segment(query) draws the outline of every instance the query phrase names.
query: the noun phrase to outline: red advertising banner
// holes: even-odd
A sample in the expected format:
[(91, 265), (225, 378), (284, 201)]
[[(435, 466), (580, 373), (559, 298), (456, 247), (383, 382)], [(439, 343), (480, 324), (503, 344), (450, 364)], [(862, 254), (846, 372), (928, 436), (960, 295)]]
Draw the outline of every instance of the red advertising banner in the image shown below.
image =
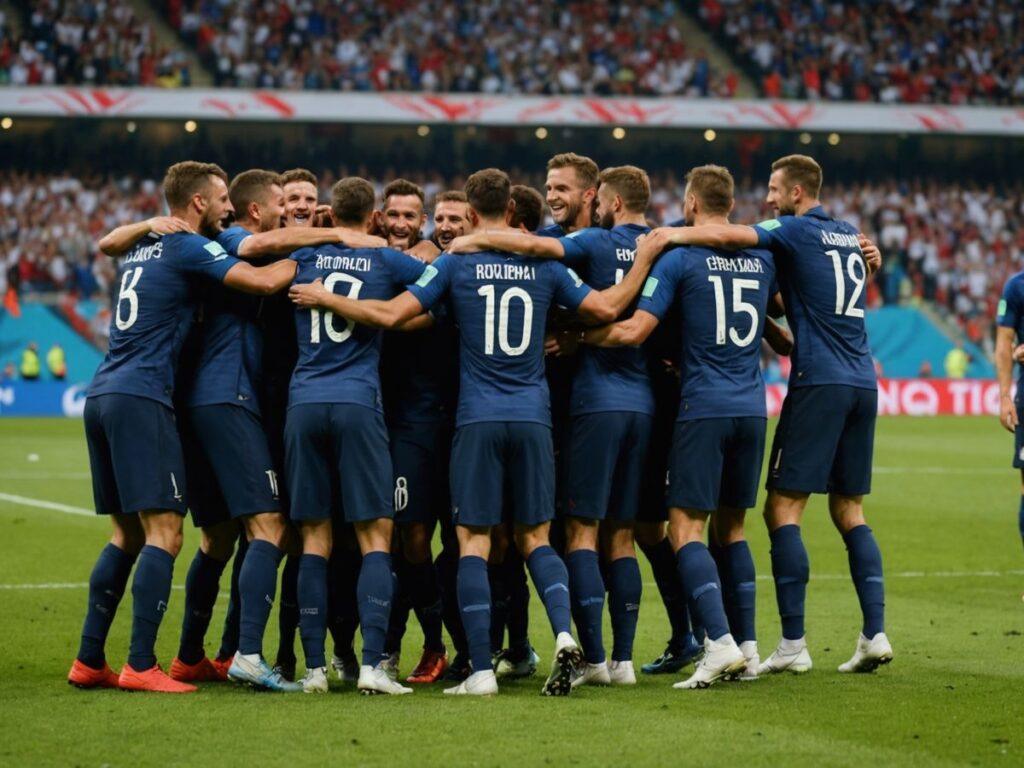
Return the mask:
[[(999, 387), (997, 381), (981, 379), (880, 379), (878, 383), (878, 415), (936, 416), (941, 415), (974, 416), (997, 416), (999, 412)], [(769, 417), (779, 415), (787, 387), (783, 384), (768, 384), (765, 389)]]

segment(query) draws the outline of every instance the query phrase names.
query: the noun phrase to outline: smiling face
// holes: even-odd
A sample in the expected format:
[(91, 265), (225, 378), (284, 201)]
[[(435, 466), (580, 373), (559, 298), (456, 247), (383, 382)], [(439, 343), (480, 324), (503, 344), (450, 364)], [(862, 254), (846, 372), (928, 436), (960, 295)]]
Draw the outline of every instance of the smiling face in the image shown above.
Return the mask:
[(286, 226), (298, 226), (307, 227), (312, 226), (318, 199), (318, 193), (315, 185), (307, 181), (294, 181), (286, 184), (283, 189), (284, 199), (284, 214)]
[(436, 238), (441, 249), (445, 250), (455, 238), (464, 235), (470, 225), (468, 203), (453, 201), (444, 201), (436, 204), (434, 215)]
[(199, 211), (201, 216), (198, 228), (199, 233), (210, 239), (215, 239), (229, 224), (234, 213), (234, 209), (230, 201), (227, 185), (224, 180), (217, 176), (209, 176), (210, 180), (203, 193), (198, 193), (194, 196), (193, 200)]
[(545, 186), (547, 202), (555, 222), (564, 228), (575, 226), (582, 212), (589, 211), (593, 200), (594, 190), (583, 186), (575, 169), (570, 166), (548, 170)]
[(380, 217), (381, 226), (390, 246), (399, 249), (405, 249), (414, 245), (420, 238), (420, 231), (426, 220), (426, 215), (424, 211), (423, 202), (417, 194), (392, 195), (385, 200), (385, 204)]
[(270, 231), (285, 226), (286, 214), (285, 195), (281, 186), (274, 184), (268, 188), (264, 200), (259, 204), (260, 226), (260, 232)]
[(767, 204), (774, 210), (776, 215), (795, 215), (797, 211), (797, 204), (800, 193), (796, 191), (801, 188), (792, 185), (787, 182), (785, 172), (782, 168), (772, 172), (769, 179), (768, 192), (766, 199)]

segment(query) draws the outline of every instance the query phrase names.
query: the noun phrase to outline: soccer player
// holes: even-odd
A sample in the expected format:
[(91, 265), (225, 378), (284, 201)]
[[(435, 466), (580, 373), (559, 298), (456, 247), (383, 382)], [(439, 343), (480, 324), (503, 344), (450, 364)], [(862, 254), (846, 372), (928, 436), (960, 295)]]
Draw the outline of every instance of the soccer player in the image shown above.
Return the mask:
[(422, 227), (426, 224), (425, 197), (423, 189), (416, 184), (405, 179), (396, 179), (385, 186), (382, 194), (383, 200), (383, 207), (376, 215), (376, 228), (388, 241), (391, 247), (405, 252), (428, 263), (439, 254), (439, 249), (431, 241), (422, 239)]
[[(302, 684), (307, 692), (326, 692), (327, 567), (333, 546), (332, 479), (339, 485), (343, 517), (353, 525), (362, 555), (357, 591), (359, 618), (363, 637), (362, 662), (356, 687), (367, 693), (405, 694), (412, 691), (392, 680), (383, 666), (385, 639), (393, 597), (391, 550), (393, 507), (393, 477), (378, 374), (380, 331), (337, 320), (335, 312), (297, 307), (296, 320), (299, 357), (292, 379), (285, 439), (292, 519), (300, 524), (303, 546), (298, 579), (300, 630), (308, 670)], [(322, 280), (323, 291), (344, 290), (351, 296), (384, 299), (392, 297), (401, 286), (419, 279), (427, 265), (389, 248), (359, 249), (326, 246), (299, 250), (291, 255), (298, 284)], [(367, 180), (346, 177), (333, 186), (331, 207), (335, 223), (368, 232), (374, 207), (374, 190)]]
[[(572, 684), (636, 684), (632, 653), (642, 588), (641, 577), (634, 546), (633, 531), (651, 430), (654, 404), (642, 348), (627, 349), (582, 348), (576, 356), (570, 407), (571, 429), (565, 450), (568, 455), (564, 507), (571, 598), (586, 664)], [(483, 232), (466, 237), (456, 251), (495, 249), (542, 257), (561, 258), (600, 291), (619, 283), (633, 266), (637, 238), (649, 231), (644, 216), (650, 197), (650, 184), (646, 172), (632, 165), (606, 169), (599, 174), (597, 217), (600, 226), (579, 230), (559, 239), (509, 233), (491, 235)], [(598, 556), (599, 547), (607, 566), (614, 645), (611, 664), (607, 663), (602, 637), (602, 622), (606, 591)]]
[(545, 185), (547, 203), (550, 209), (554, 223), (536, 231), (540, 235), (550, 237), (562, 237), (593, 225), (593, 213), (596, 202), (599, 176), (599, 167), (591, 158), (572, 153), (562, 153), (554, 156), (548, 161)]
[[(602, 292), (592, 291), (575, 274), (553, 261), (532, 261), (516, 255), (485, 251), (456, 256), (443, 255), (410, 290), (387, 302), (358, 301), (328, 294), (322, 286), (293, 286), (290, 295), (299, 302), (315, 304), (362, 323), (390, 328), (406, 322), (448, 295), (460, 332), (460, 394), (452, 462), (452, 511), (460, 542), (458, 585), (460, 607), (469, 642), (473, 674), (447, 694), (487, 695), (497, 693), (497, 681), (491, 666), (489, 589), (486, 564), (491, 545), (490, 530), (502, 521), (501, 498), (507, 485), (513, 502), (516, 540), (547, 611), (556, 640), (555, 660), (542, 692), (546, 695), (567, 695), (570, 690), (572, 672), (582, 656), (570, 632), (570, 610), (566, 568), (549, 544), (548, 533), (554, 509), (554, 459), (552, 451), (549, 402), (543, 375), (544, 324), (548, 309), (555, 301), (591, 321), (606, 322), (617, 317), (634, 297), (651, 263), (637, 263), (623, 282)], [(471, 175), (465, 189), (476, 228), (513, 231), (506, 225), (511, 213), (510, 183), (505, 172), (490, 168)]]
[(807, 672), (812, 664), (805, 637), (804, 607), (809, 565), (799, 526), (810, 493), (827, 493), (831, 518), (847, 547), (851, 574), (864, 617), (854, 656), (838, 668), (842, 672), (869, 672), (893, 659), (892, 647), (884, 631), (884, 596), (882, 558), (873, 533), (864, 519), (863, 496), (870, 492), (874, 429), (877, 412), (877, 383), (864, 322), (865, 286), (870, 268), (862, 248), (867, 244), (851, 224), (831, 217), (819, 201), (823, 173), (818, 163), (806, 155), (790, 155), (773, 162), (766, 200), (779, 215), (753, 227), (721, 224), (667, 230), (670, 242), (726, 248), (766, 248), (775, 256), (783, 298), (795, 341), (789, 387), (769, 457), (768, 496), (764, 513), (771, 539), (772, 565), (783, 636), (774, 653), (760, 667), (760, 672)]
[[(203, 277), (249, 293), (268, 294), (287, 286), (289, 270), (273, 266), (257, 268), (233, 258), (214, 240), (233, 211), (223, 170), (217, 165), (188, 161), (170, 166), (162, 184), (171, 216), (184, 221), (193, 232), (137, 236), (151, 227), (147, 221), (137, 224), (136, 243), (121, 260), (120, 287), (111, 325), (110, 347), (89, 388), (85, 411), (85, 426), (97, 513), (110, 515), (114, 530), (110, 543), (103, 549), (90, 577), (89, 602), (78, 656), (69, 674), (69, 682), (82, 687), (108, 687), (178, 693), (196, 691), (195, 686), (172, 679), (157, 666), (154, 649), (157, 633), (169, 599), (174, 559), (180, 550), (185, 509), (184, 461), (171, 407), (178, 354), (194, 310), (194, 277)], [(127, 662), (118, 677), (107, 664), (103, 645), (134, 562), (132, 640)]]
[[(764, 449), (766, 426), (764, 383), (758, 365), (769, 297), (774, 293), (775, 269), (770, 252), (749, 249), (734, 254), (694, 247), (669, 250), (652, 271), (633, 317), (613, 325), (584, 332), (582, 340), (603, 346), (637, 345), (645, 341), (674, 303), (679, 305), (682, 336), (680, 403), (669, 464), (669, 537), (676, 554), (678, 573), (686, 596), (691, 600), (706, 631), (705, 653), (691, 678), (675, 685), (679, 688), (704, 687), (751, 664), (756, 669), (756, 641), (754, 637), (754, 564), (743, 534), (744, 511), (755, 503)], [(702, 166), (688, 173), (683, 206), (688, 224), (725, 224), (733, 205), (733, 181), (730, 173), (720, 166)], [(703, 541), (704, 526), (713, 512), (720, 530), (728, 531), (729, 567), (720, 580), (716, 565)], [(725, 612), (722, 584), (736, 583), (739, 590), (744, 648), (738, 647)], [(647, 238), (641, 248), (661, 251), (667, 238), (657, 235)]]
[(515, 205), (513, 214), (509, 222), (509, 226), (520, 229), (526, 232), (535, 232), (539, 229), (543, 219), (544, 197), (538, 190), (526, 185), (517, 184), (511, 187), (511, 197)]
[(434, 240), (440, 251), (445, 251), (454, 239), (465, 234), (469, 225), (469, 213), (467, 200), (464, 192), (457, 190), (451, 190), (439, 193), (435, 196), (434, 207)]
[(1021, 369), (1021, 378), (1018, 382), (1016, 402), (1012, 391), (1014, 362), (1024, 363), (1024, 346), (1018, 346), (1018, 342), (1024, 341), (1024, 272), (1018, 272), (1007, 281), (997, 310), (997, 331), (995, 356), (1000, 392), (1000, 422), (1003, 427), (1015, 435), (1013, 466), (1021, 470), (1022, 491), (1018, 513), (1019, 531), (1024, 544), (1024, 428), (1020, 400), (1024, 395), (1024, 368)]

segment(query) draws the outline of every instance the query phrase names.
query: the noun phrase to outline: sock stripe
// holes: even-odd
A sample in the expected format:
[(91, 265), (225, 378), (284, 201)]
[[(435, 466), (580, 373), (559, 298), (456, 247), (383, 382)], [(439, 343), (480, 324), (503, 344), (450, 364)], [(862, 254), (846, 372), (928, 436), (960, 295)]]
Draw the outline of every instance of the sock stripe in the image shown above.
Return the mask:
[(719, 589), (718, 585), (714, 582), (708, 582), (694, 589), (692, 593), (693, 599), (696, 600), (704, 594), (710, 591)]

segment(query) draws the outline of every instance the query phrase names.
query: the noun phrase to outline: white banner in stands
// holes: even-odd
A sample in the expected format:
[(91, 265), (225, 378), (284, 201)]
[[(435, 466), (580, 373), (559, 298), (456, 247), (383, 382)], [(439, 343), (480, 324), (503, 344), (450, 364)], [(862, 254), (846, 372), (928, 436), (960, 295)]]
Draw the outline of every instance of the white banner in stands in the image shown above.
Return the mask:
[(607, 98), (568, 96), (496, 96), (481, 94), (359, 93), (217, 89), (195, 89), (48, 87), (0, 87), (0, 116), (27, 116), (162, 119), (230, 120), (396, 124), (442, 123), (486, 125), (659, 127), (887, 133), (928, 133), (970, 135), (1024, 135), (1024, 109), (927, 105), (892, 105), (822, 102), (664, 98)]

